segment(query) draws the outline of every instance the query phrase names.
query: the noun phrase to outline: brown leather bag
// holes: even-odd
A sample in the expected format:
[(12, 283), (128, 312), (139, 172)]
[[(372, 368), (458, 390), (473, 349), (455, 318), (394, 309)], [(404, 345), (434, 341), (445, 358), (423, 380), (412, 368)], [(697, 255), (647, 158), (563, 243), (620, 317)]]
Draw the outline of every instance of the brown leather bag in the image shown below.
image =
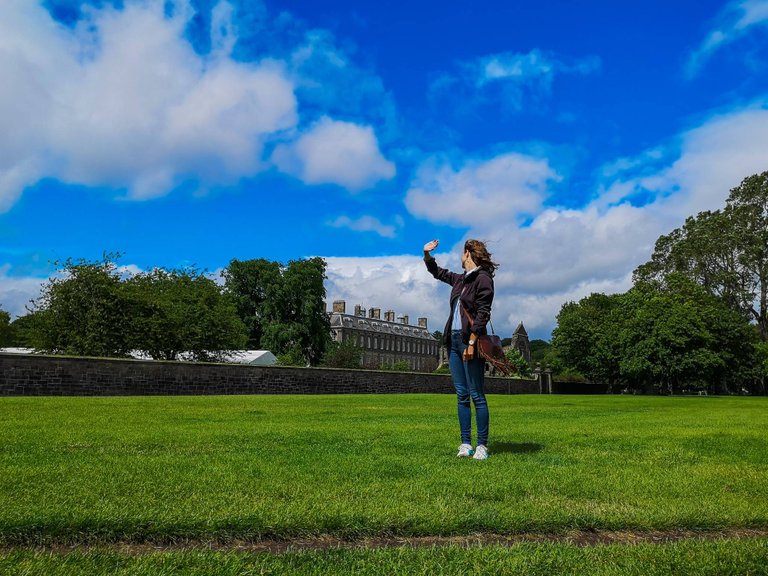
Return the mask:
[[(509, 362), (504, 353), (500, 338), (496, 334), (491, 323), (492, 334), (478, 336), (473, 332), (470, 338), (475, 340), (480, 357), (481, 357), (490, 364), (498, 371), (507, 376), (511, 375), (517, 372), (517, 368)], [(460, 302), (462, 309), (468, 320), (471, 328), (475, 322), (468, 313), (462, 303)], [(470, 358), (474, 357), (475, 352), (473, 348), (470, 354)]]

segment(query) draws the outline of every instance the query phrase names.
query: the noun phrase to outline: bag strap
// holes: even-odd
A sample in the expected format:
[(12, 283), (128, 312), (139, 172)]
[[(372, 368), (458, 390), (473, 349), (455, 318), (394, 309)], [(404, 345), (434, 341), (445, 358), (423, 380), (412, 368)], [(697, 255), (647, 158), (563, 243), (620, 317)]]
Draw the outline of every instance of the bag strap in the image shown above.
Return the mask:
[[(472, 327), (474, 323), (473, 319), (469, 314), (461, 301), (461, 297), (459, 297), (459, 305), (460, 305), (469, 322), (471, 328)], [(492, 322), (489, 317), (489, 323), (491, 327), (492, 334), (496, 335), (495, 334), (495, 331)]]

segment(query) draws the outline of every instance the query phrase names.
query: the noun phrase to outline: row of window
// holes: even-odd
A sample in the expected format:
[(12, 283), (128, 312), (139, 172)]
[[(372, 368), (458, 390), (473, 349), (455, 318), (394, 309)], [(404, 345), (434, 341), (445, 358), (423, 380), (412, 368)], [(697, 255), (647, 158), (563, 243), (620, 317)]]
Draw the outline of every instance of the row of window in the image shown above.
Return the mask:
[(438, 346), (437, 342), (415, 342), (384, 336), (380, 337), (376, 336), (352, 335), (346, 334), (344, 340), (350, 340), (357, 345), (365, 349), (398, 352), (435, 355), (438, 353)]

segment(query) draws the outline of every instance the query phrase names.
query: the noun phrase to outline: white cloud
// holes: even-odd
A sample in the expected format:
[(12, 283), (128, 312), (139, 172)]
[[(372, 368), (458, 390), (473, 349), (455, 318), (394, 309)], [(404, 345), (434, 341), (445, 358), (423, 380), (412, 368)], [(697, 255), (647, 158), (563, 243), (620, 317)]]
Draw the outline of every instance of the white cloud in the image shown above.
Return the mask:
[(730, 189), (739, 184), (744, 177), (765, 171), (768, 167), (768, 105), (759, 101), (745, 108), (713, 116), (702, 124), (681, 134), (678, 139), (679, 154), (677, 158), (667, 166), (651, 174), (617, 179), (607, 192), (612, 193), (617, 187), (623, 189), (624, 196), (640, 191), (648, 191), (658, 198), (652, 207), (681, 219), (704, 210), (714, 210), (722, 207)]
[(26, 306), (33, 300), (39, 297), (43, 283), (47, 281), (47, 278), (31, 277), (20, 277), (9, 274), (12, 268), (10, 264), (0, 265), (0, 308), (10, 313), (13, 318), (27, 314)]
[(553, 56), (544, 53), (537, 48), (527, 53), (517, 53), (507, 52), (485, 56), (464, 65), (470, 78), (474, 77), (475, 84), (479, 87), (495, 81), (540, 82), (549, 87), (556, 73), (569, 73), (588, 74), (600, 69), (600, 60), (595, 57), (586, 58), (576, 61), (572, 64), (568, 64)]
[(696, 76), (709, 58), (717, 51), (727, 44), (734, 42), (745, 36), (755, 27), (768, 25), (768, 0), (735, 0), (727, 4), (716, 19), (717, 27), (708, 33), (698, 48), (690, 54), (685, 71), (689, 77)]
[(398, 227), (402, 226), (402, 218), (398, 218), (394, 225), (385, 225), (378, 219), (370, 215), (366, 215), (353, 219), (345, 215), (341, 215), (334, 220), (328, 223), (329, 226), (337, 228), (347, 228), (354, 231), (365, 232), (373, 232), (385, 238), (394, 238)]
[(308, 184), (337, 184), (354, 191), (370, 187), (379, 181), (392, 178), (395, 174), (395, 165), (384, 158), (380, 151), (376, 137), (371, 127), (331, 119), (327, 117), (323, 117), (293, 143), (278, 146), (273, 155), (273, 161), (282, 171), (296, 176)]
[(491, 90), (497, 90), (495, 97), (499, 98), (506, 109), (518, 110), (522, 108), (525, 95), (534, 98), (549, 95), (554, 78), (558, 75), (572, 74), (587, 75), (598, 71), (601, 65), (600, 58), (594, 57), (569, 60), (534, 48), (529, 53), (509, 52), (492, 54), (457, 63), (458, 71), (440, 74), (430, 85), (430, 96), (435, 97), (447, 97), (459, 101), (462, 106), (471, 105), (474, 100), (481, 100), (487, 97)]
[(548, 183), (560, 178), (546, 160), (517, 153), (506, 153), (487, 160), (469, 160), (460, 169), (455, 169), (445, 162), (433, 159), (425, 162), (419, 170), (406, 195), (406, 205), (412, 214), (436, 222), (474, 226), (492, 220), (514, 221), (517, 216), (538, 212), (546, 195)]
[(0, 210), (9, 208), (24, 187), (45, 176), (88, 185), (126, 188), (134, 199), (167, 194), (180, 178), (192, 177), (211, 184), (228, 182), (263, 169), (262, 148), (266, 140), (296, 125), (298, 118), (294, 86), (280, 63), (268, 60), (253, 64), (233, 61), (228, 54), (234, 40), (226, 32), (227, 3), (222, 3), (214, 12), (216, 23), (211, 56), (199, 57), (183, 35), (191, 11), (178, 2), (174, 17), (165, 17), (163, 1), (128, 2), (122, 11), (111, 8), (85, 10), (86, 17), (72, 30), (56, 23), (39, 4), (22, 0), (9, 0), (0, 4), (0, 75), (5, 86), (14, 88), (0, 92)]
[[(468, 160), (456, 169), (429, 163), (417, 173), (406, 203), (413, 214), (434, 222), (467, 225), (467, 236), (487, 240), (494, 259), (502, 265), (496, 276), (496, 295), (493, 308), (496, 330), (508, 337), (521, 320), (533, 338), (549, 338), (557, 313), (565, 302), (579, 299), (593, 292), (624, 292), (631, 286), (631, 272), (650, 257), (656, 238), (681, 225), (686, 217), (704, 210), (722, 208), (729, 193), (746, 176), (768, 170), (768, 109), (760, 102), (746, 108), (711, 116), (700, 124), (678, 135), (670, 145), (655, 147), (632, 158), (622, 158), (607, 164), (597, 177), (595, 199), (580, 209), (542, 206), (548, 184), (557, 178), (546, 157), (518, 156), (517, 178), (523, 179), (509, 190), (521, 190), (516, 207), (505, 211), (498, 199), (513, 195), (510, 191), (484, 195), (476, 191), (485, 188), (487, 180), (479, 166), (493, 165), (494, 160)], [(414, 246), (414, 255), (387, 258), (329, 259), (329, 297), (345, 299), (349, 302), (404, 310), (409, 315), (429, 315), (432, 329), (441, 329), (447, 313), (447, 288), (436, 283), (423, 267), (419, 246)], [(441, 265), (456, 270), (463, 239), (447, 254), (435, 255)], [(533, 211), (532, 219), (523, 226), (515, 222), (522, 211)], [(629, 202), (639, 194), (646, 198), (640, 206)], [(488, 209), (486, 203), (499, 209)]]

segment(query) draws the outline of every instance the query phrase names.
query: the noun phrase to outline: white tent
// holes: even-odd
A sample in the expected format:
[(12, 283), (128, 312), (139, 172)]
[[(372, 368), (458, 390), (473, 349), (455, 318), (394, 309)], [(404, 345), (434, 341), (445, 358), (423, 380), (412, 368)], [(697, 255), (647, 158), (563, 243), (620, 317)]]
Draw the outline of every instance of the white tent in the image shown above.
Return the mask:
[(275, 364), (278, 361), (274, 354), (267, 350), (243, 350), (239, 351), (234, 351), (226, 355), (224, 361), (233, 363), (254, 365), (257, 366), (267, 366)]

